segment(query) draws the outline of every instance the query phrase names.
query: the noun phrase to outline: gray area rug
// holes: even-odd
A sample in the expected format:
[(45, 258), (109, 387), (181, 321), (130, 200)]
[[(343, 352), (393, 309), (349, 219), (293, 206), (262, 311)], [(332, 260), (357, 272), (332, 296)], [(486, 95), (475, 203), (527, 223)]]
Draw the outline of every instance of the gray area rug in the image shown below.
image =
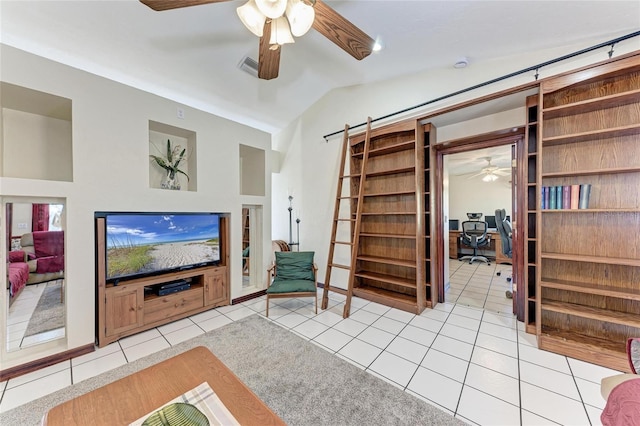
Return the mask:
[(64, 319), (64, 305), (61, 299), (61, 287), (64, 280), (57, 280), (48, 282), (29, 321), (29, 323), (25, 332), (25, 337), (39, 334), (44, 332), (61, 328), (65, 326)]
[(53, 406), (197, 346), (206, 346), (220, 359), (277, 414), (289, 425), (454, 425), (464, 424), (450, 415), (341, 359), (256, 314), (175, 346), (74, 385), (0, 415), (0, 424), (38, 425), (44, 413)]

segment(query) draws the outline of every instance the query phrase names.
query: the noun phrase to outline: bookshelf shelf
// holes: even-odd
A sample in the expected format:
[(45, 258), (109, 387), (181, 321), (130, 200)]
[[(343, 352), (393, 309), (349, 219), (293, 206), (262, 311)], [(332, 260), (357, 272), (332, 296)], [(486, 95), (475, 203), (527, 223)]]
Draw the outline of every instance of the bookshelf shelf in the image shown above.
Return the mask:
[(407, 288), (414, 289), (416, 288), (415, 280), (411, 280), (398, 277), (390, 275), (370, 272), (356, 272), (355, 275), (361, 278), (366, 278), (377, 281), (388, 283)]
[[(415, 190), (399, 190), (397, 191), (389, 191), (373, 193), (366, 193), (362, 195), (365, 197), (382, 197), (386, 196), (407, 195), (415, 195)], [(358, 198), (356, 197), (350, 197), (353, 198)]]
[(408, 173), (415, 173), (415, 167), (413, 166), (409, 166), (411, 167), (406, 167), (391, 169), (372, 172), (367, 172), (366, 175), (368, 177), (373, 177), (391, 175), (395, 174)]
[(545, 300), (542, 309), (544, 310), (586, 318), (604, 322), (634, 327), (638, 325), (637, 318), (634, 318), (625, 312), (621, 312), (569, 303), (565, 303)]
[(640, 166), (636, 167), (617, 167), (613, 168), (591, 169), (587, 170), (567, 171), (548, 173), (543, 173), (542, 176), (544, 178), (557, 178), (562, 177), (585, 176), (600, 175), (609, 174), (632, 173), (640, 172)]
[(616, 137), (634, 135), (640, 134), (640, 124), (634, 124), (630, 125), (608, 128), (597, 130), (578, 133), (547, 137), (543, 138), (543, 146), (549, 146), (554, 145), (588, 141), (596, 139), (612, 138)]
[(544, 186), (554, 187), (582, 184), (591, 184), (590, 209), (541, 209), (541, 202), (536, 205), (538, 240), (536, 291), (537, 297), (537, 334), (539, 348), (615, 369), (625, 369), (624, 344), (627, 338), (640, 334), (640, 290), (637, 286), (637, 277), (640, 272), (640, 242), (635, 231), (640, 225), (640, 207), (638, 203), (640, 183), (640, 121), (637, 114), (640, 109), (640, 55), (635, 55), (580, 73), (548, 80), (541, 84), (540, 142), (538, 164), (539, 182)]
[(568, 254), (556, 253), (543, 253), (540, 254), (542, 259), (546, 259), (563, 260), (576, 262), (597, 263), (613, 265), (618, 265), (640, 267), (640, 259), (599, 256), (592, 256)]
[(544, 209), (539, 212), (543, 213), (603, 213), (635, 213), (640, 212), (640, 206), (639, 208), (627, 209)]
[(544, 109), (543, 114), (545, 119), (549, 119), (590, 112), (608, 108), (617, 107), (623, 105), (635, 103), (640, 101), (640, 89), (604, 96), (559, 106)]
[[(389, 154), (414, 149), (415, 147), (415, 140), (404, 142), (383, 147), (371, 149), (369, 152), (369, 157), (372, 157)], [(359, 152), (352, 155), (355, 157), (362, 157), (364, 152)]]
[(389, 258), (385, 257), (375, 256), (358, 256), (358, 260), (375, 263), (379, 263), (387, 265), (395, 265), (404, 266), (410, 268), (416, 268), (416, 262), (411, 260), (406, 260)]
[(588, 294), (591, 294), (628, 300), (635, 300), (640, 301), (640, 289), (627, 290), (600, 284), (593, 284), (586, 282), (580, 282), (564, 280), (551, 280), (543, 278), (541, 281), (541, 287), (550, 288), (569, 291)]

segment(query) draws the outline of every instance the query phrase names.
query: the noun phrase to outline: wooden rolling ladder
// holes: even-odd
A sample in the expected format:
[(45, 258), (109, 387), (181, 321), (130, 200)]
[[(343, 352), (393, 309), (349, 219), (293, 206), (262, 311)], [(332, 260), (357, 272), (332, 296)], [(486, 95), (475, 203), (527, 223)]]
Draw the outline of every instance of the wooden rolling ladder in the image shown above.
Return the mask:
[[(363, 157), (360, 173), (346, 173), (346, 158), (350, 142), (348, 132), (349, 126), (345, 124), (340, 170), (338, 181), (329, 251), (321, 309), (326, 309), (328, 305), (328, 293), (330, 289), (330, 282), (332, 267), (348, 270), (349, 274), (343, 317), (347, 318), (350, 313), (350, 308), (354, 284), (355, 268), (358, 250), (360, 230), (364, 188), (364, 172), (366, 168), (368, 158), (371, 127), (371, 119), (369, 116), (367, 123)], [(337, 244), (349, 245), (351, 249), (350, 265), (334, 263), (335, 248)], [(351, 223), (350, 241), (343, 241), (337, 240), (338, 224), (345, 221)], [(357, 180), (357, 195), (353, 195), (351, 191), (348, 196), (343, 196), (343, 183), (346, 179), (350, 179), (353, 189), (355, 180)], [(349, 199), (349, 218), (339, 216), (343, 199)], [(353, 203), (355, 199), (355, 214)]]

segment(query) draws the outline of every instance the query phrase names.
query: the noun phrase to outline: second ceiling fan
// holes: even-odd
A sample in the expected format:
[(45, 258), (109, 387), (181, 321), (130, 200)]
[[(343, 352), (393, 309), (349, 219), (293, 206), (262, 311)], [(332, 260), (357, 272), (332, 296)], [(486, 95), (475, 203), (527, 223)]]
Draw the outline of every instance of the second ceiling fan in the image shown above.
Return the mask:
[[(334, 43), (357, 60), (361, 60), (371, 54), (375, 41), (360, 29), (321, 0), (251, 0), (237, 9), (238, 15), (245, 26), (260, 39), (259, 45), (258, 78), (268, 80), (278, 77), (280, 58), (280, 52), (282, 45), (293, 42), (293, 36), (302, 36), (312, 27)], [(224, 2), (230, 0), (139, 0), (153, 10), (160, 11), (212, 3)]]

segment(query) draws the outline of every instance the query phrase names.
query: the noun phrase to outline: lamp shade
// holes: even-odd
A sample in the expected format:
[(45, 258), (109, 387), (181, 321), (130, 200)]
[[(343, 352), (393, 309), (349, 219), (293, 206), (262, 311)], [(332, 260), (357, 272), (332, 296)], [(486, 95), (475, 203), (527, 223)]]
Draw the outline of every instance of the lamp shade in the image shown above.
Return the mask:
[(254, 34), (259, 37), (263, 37), (263, 30), (266, 20), (266, 16), (257, 8), (255, 0), (249, 0), (246, 4), (237, 8), (237, 13), (240, 19), (247, 29), (248, 29)]
[(498, 176), (494, 174), (487, 174), (481, 179), (485, 182), (492, 182), (498, 179)]
[(299, 37), (305, 34), (311, 27), (315, 18), (315, 9), (311, 6), (306, 4), (301, 0), (288, 0), (286, 10), (286, 15), (288, 19), (293, 36)]
[(274, 19), (281, 17), (285, 12), (287, 4), (287, 0), (255, 0), (257, 7), (265, 16), (269, 18)]
[(286, 17), (282, 16), (281, 17), (272, 21), (270, 38), (269, 45), (281, 45), (295, 42), (292, 35), (290, 30), (289, 23)]

